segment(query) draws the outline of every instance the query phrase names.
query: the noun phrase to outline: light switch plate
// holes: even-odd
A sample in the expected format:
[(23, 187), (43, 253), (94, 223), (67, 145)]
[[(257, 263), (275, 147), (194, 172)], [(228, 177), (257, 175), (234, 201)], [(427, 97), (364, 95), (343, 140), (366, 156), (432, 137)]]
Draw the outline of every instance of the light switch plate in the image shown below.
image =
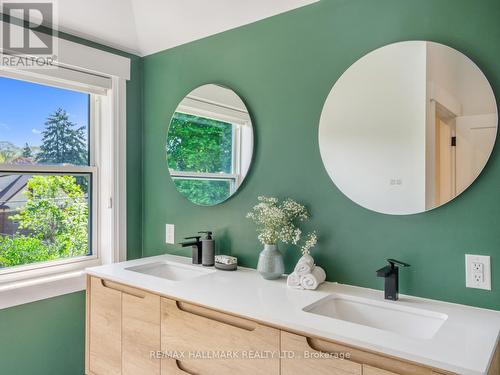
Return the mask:
[(490, 256), (479, 255), (465, 254), (466, 282), (466, 287), (470, 288), (474, 288), (487, 290), (491, 290), (491, 273)]
[(175, 244), (175, 225), (173, 224), (166, 224), (166, 233), (165, 242), (168, 244)]

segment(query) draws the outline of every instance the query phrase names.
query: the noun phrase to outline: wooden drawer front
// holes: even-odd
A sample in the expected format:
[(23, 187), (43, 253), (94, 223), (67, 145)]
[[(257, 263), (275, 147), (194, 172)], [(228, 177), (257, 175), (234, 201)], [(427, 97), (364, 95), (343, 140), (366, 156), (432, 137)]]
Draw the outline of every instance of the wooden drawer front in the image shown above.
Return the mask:
[[(284, 353), (281, 365), (281, 375), (301, 375), (305, 374), (326, 375), (347, 375), (351, 374), (362, 375), (362, 365), (347, 359), (340, 359), (340, 355), (349, 355), (349, 351), (338, 350), (337, 347), (328, 348), (327, 341), (323, 342), (322, 348), (319, 350), (312, 346), (309, 339), (303, 336), (281, 331), (281, 349)], [(330, 358), (320, 357), (321, 353), (330, 354)]]
[(161, 347), (163, 351), (183, 354), (182, 359), (176, 356), (178, 367), (189, 374), (213, 375), (232, 374), (246, 374), (279, 375), (279, 349), (280, 331), (248, 320), (190, 304), (162, 298), (161, 307), (162, 314), (161, 323)]
[(396, 373), (384, 370), (367, 365), (363, 365), (363, 375), (397, 375)]
[(122, 296), (121, 292), (116, 290), (105, 287), (100, 278), (91, 277), (90, 282), (90, 302), (89, 311), (90, 317), (88, 330), (89, 334), (88, 343), (89, 352), (88, 367), (91, 373), (98, 375), (121, 375), (121, 300)]
[[(327, 353), (350, 353), (350, 360), (343, 360), (344, 364), (351, 364), (353, 367), (349, 369), (344, 369), (338, 374), (352, 373), (359, 373), (363, 364), (363, 375), (369, 370), (368, 374), (375, 374), (388, 375), (392, 374), (405, 375), (430, 375), (435, 374), (430, 368), (395, 358), (361, 350), (325, 340), (313, 338), (308, 338), (282, 331), (282, 345), (281, 350), (286, 351), (292, 342), (294, 352), (298, 350), (300, 355), (305, 351), (315, 351)], [(289, 368), (295, 368), (300, 365), (293, 363), (304, 361), (284, 359), (282, 362), (282, 370)], [(307, 359), (311, 367), (318, 366), (329, 366), (328, 361)], [(335, 370), (329, 368), (330, 374), (337, 374), (336, 364), (341, 360), (329, 361), (335, 364)], [(282, 375), (296, 374), (296, 371), (290, 372), (286, 372), (282, 371)], [(326, 372), (318, 372), (318, 374), (322, 374)], [(443, 373), (450, 374), (448, 371)], [(298, 343), (302, 343), (301, 347)]]
[(127, 291), (124, 290), (122, 297), (122, 375), (160, 375), (160, 359), (156, 359), (151, 356), (151, 352), (156, 352), (160, 350), (160, 297), (156, 295), (137, 290)]
[(500, 375), (500, 343), (497, 343), (496, 351), (495, 351), (488, 373), (488, 375)]
[(161, 366), (162, 372), (161, 370), (161, 375), (196, 375), (195, 373), (191, 373), (186, 370), (182, 367), (182, 364), (178, 360), (171, 358), (164, 358), (163, 357)]

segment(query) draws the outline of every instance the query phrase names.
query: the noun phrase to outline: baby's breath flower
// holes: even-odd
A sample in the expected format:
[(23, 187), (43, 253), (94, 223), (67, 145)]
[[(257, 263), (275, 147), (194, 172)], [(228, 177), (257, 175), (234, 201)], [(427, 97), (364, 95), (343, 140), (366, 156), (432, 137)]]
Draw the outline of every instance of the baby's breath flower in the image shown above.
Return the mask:
[(309, 213), (305, 207), (292, 199), (288, 198), (281, 202), (275, 197), (259, 196), (258, 201), (259, 203), (254, 206), (251, 212), (247, 213), (246, 217), (253, 220), (257, 227), (258, 238), (261, 243), (266, 244), (276, 244), (277, 242), (290, 243), (295, 245), (299, 243), (302, 232), (296, 225), (296, 221), (303, 221), (309, 218)]
[(315, 231), (312, 231), (314, 232), (308, 234), (304, 243), (301, 248), (301, 251), (303, 255), (307, 255), (310, 254), (310, 250), (317, 244), (317, 235)]

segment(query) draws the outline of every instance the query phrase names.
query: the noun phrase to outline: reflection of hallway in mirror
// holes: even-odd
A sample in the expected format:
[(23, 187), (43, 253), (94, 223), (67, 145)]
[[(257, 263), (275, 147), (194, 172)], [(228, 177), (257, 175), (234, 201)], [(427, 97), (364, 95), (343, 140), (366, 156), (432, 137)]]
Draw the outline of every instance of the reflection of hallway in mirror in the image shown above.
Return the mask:
[(478, 177), (487, 161), (495, 142), (498, 118), (496, 104), (491, 88), (479, 69), (473, 64), (455, 51), (434, 43), (427, 43), (426, 69), (427, 73), (426, 134), (426, 209), (431, 209), (446, 203), (462, 193)]
[(456, 117), (436, 102), (435, 133), (435, 167), (434, 204), (439, 205), (444, 204), (463, 192), (470, 184), (474, 180), (478, 177), (487, 161), (495, 139), (497, 129), (496, 122), (496, 115), (482, 115), (460, 116)]
[(456, 118), (456, 195), (460, 194), (479, 176), (489, 157), (490, 153), (495, 141), (497, 129), (497, 118), (496, 114), (488, 114), (484, 115), (461, 116)]
[(435, 148), (436, 146), (435, 157), (435, 203), (438, 205), (444, 204), (456, 196), (456, 175), (455, 132), (455, 119), (451, 116), (444, 115), (443, 111), (437, 111), (435, 124), (436, 128), (435, 132), (436, 136)]
[(328, 173), (335, 185), (351, 200), (364, 207), (380, 213), (399, 215), (420, 213), (443, 205), (452, 200), (468, 188), (479, 175), (492, 151), (496, 137), (498, 117), (496, 100), (490, 84), (477, 65), (459, 51), (438, 43), (421, 41), (411, 41), (392, 44), (373, 51), (352, 65), (337, 81), (329, 94), (322, 110), (318, 135), (321, 158)]

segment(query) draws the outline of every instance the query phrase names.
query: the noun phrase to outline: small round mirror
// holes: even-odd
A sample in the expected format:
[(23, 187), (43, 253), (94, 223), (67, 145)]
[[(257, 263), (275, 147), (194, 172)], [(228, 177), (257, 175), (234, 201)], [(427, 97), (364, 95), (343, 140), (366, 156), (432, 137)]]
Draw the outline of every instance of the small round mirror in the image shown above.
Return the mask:
[(354, 63), (337, 81), (326, 99), (321, 116), (319, 130), (319, 143), (322, 160), (328, 173), (335, 184), (347, 197), (367, 209), (388, 214), (411, 214), (423, 212), (443, 205), (462, 193), (478, 177), (490, 156), (496, 139), (498, 118), (495, 96), (489, 83), (479, 68), (461, 52), (441, 44), (423, 41), (410, 41), (392, 44), (375, 50)]
[(246, 106), (236, 93), (229, 89), (215, 84), (207, 84), (192, 91), (181, 101), (171, 119), (168, 131), (166, 148), (169, 172), (178, 191), (189, 200), (198, 205), (211, 206), (224, 202), (238, 190), (248, 172), (251, 163), (253, 151), (253, 132), (251, 120)]

